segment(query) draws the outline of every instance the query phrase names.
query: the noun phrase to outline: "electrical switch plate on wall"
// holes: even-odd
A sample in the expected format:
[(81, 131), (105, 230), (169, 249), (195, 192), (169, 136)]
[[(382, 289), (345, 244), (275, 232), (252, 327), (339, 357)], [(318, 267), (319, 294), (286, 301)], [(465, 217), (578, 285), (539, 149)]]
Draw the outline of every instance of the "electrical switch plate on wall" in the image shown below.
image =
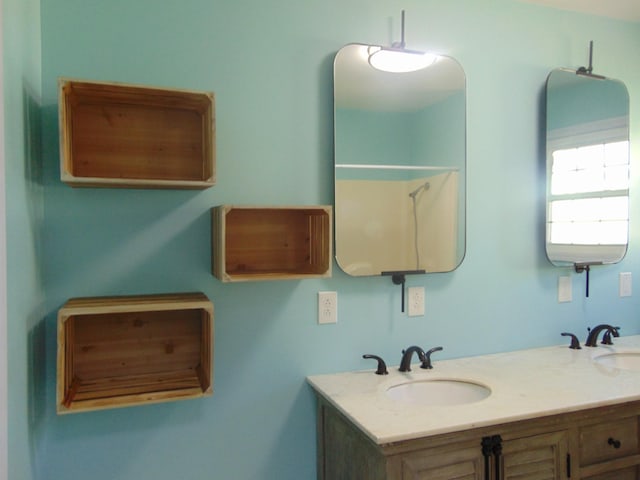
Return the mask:
[(318, 293), (318, 323), (320, 324), (337, 323), (337, 292), (333, 291), (322, 291)]
[(619, 297), (627, 297), (632, 295), (632, 276), (631, 272), (620, 272), (619, 275)]
[(425, 294), (424, 287), (408, 287), (408, 316), (421, 316), (425, 314)]
[(572, 289), (571, 276), (560, 276), (558, 279), (558, 303), (571, 302), (572, 300)]

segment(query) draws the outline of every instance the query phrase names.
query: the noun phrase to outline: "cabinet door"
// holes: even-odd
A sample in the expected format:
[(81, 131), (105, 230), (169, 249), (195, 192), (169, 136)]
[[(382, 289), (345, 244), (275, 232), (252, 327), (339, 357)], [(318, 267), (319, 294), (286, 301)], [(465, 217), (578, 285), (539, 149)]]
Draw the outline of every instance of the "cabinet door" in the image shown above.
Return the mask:
[(543, 434), (511, 440), (503, 441), (502, 445), (501, 480), (556, 480), (568, 478), (568, 436), (566, 430), (547, 434)]
[(386, 460), (377, 450), (373, 443), (364, 437), (360, 431), (349, 421), (342, 416), (335, 408), (321, 403), (319, 407), (318, 454), (318, 479), (325, 480), (387, 480)]
[(446, 447), (415, 452), (403, 455), (401, 461), (401, 480), (484, 480), (484, 461), (478, 441), (478, 446), (461, 446), (453, 444)]

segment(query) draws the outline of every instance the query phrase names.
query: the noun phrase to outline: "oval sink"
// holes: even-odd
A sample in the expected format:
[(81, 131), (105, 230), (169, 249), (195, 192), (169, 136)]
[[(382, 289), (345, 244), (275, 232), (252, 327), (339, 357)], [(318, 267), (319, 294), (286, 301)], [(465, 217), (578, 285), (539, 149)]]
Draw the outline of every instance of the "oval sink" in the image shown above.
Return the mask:
[(640, 352), (618, 352), (616, 353), (605, 354), (594, 358), (597, 363), (609, 367), (627, 370), (635, 370), (640, 371)]
[(480, 401), (486, 398), (491, 394), (491, 390), (487, 387), (476, 383), (460, 380), (443, 379), (441, 380), (434, 380), (416, 381), (395, 385), (387, 389), (386, 393), (389, 398), (407, 404), (425, 406), (447, 406), (468, 404)]

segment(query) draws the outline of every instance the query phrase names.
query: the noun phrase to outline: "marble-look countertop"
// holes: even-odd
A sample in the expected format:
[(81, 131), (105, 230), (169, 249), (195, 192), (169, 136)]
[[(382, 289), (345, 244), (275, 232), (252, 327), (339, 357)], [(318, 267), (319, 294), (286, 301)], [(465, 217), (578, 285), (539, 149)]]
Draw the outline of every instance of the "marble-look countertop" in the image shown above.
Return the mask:
[[(544, 416), (621, 403), (640, 399), (640, 370), (624, 370), (606, 366), (594, 361), (595, 357), (614, 352), (640, 352), (640, 335), (613, 338), (614, 346), (583, 347), (580, 351), (568, 348), (568, 340), (564, 345), (439, 361), (436, 352), (432, 358), (434, 369), (422, 370), (419, 363), (412, 364), (411, 372), (399, 372), (397, 366), (388, 366), (389, 375), (376, 375), (373, 370), (311, 376), (306, 379), (318, 393), (345, 415), (376, 443), (381, 444)], [(385, 391), (392, 386), (417, 380), (431, 380), (452, 379), (469, 381), (489, 387), (492, 393), (483, 400), (470, 404), (447, 406), (417, 406), (398, 402), (388, 397)]]

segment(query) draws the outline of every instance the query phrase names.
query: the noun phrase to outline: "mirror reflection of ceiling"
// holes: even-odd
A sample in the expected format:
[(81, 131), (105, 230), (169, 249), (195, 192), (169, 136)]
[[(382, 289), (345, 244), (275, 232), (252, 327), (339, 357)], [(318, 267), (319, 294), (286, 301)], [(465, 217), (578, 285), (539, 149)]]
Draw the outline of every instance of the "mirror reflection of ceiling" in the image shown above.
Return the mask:
[(400, 75), (373, 69), (368, 62), (368, 45), (352, 45), (353, 48), (341, 48), (334, 63), (339, 64), (338, 74), (334, 80), (341, 86), (335, 90), (335, 101), (337, 107), (374, 111), (415, 111), (420, 110), (431, 104), (444, 100), (449, 96), (464, 89), (465, 78), (460, 76), (460, 68), (455, 62), (445, 61), (437, 61), (427, 69)]
[(533, 0), (518, 0), (518, 1), (537, 4), (554, 8), (613, 18), (635, 22), (640, 22), (640, 1), (636, 0)]

